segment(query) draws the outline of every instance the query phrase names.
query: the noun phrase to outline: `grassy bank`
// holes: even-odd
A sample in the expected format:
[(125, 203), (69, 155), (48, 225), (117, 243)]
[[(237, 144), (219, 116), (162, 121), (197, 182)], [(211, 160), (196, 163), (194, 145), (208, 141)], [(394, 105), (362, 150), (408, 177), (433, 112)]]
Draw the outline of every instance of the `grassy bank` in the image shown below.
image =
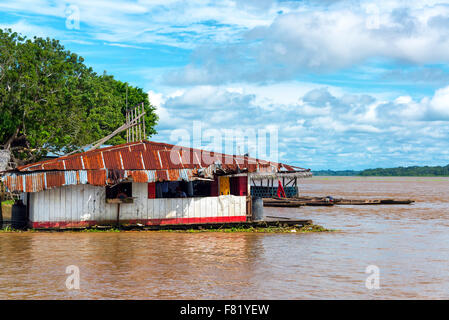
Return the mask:
[(231, 228), (209, 229), (199, 229), (201, 230), (196, 229), (178, 230), (161, 230), (157, 232), (170, 232), (189, 233), (212, 232), (216, 232), (231, 233), (235, 232), (256, 233), (292, 233), (298, 232), (298, 233), (321, 232), (332, 232), (336, 230), (327, 229), (319, 225), (308, 225), (299, 228), (297, 227), (269, 227), (263, 228), (259, 227), (239, 228)]
[(323, 232), (332, 232), (337, 230), (327, 229), (319, 225), (312, 225), (314, 224), (300, 227), (251, 227), (247, 228), (243, 227), (207, 229), (196, 229), (174, 230), (169, 229), (165, 230), (128, 229), (106, 228), (94, 228), (74, 230), (35, 230), (31, 229), (26, 231), (17, 230), (13, 230), (9, 227), (6, 227), (0, 230), (1, 233), (29, 232), (76, 232), (90, 233), (133, 232), (147, 232), (170, 233), (199, 233), (210, 232), (233, 233), (300, 233)]

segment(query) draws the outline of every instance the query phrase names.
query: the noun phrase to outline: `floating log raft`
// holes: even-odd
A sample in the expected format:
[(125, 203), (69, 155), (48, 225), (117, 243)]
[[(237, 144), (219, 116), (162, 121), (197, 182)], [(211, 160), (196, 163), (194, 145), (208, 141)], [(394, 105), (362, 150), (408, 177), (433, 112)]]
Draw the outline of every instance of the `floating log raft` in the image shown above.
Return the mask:
[(289, 207), (312, 206), (322, 206), (345, 205), (389, 205), (410, 204), (415, 202), (414, 200), (406, 199), (399, 200), (397, 199), (346, 199), (342, 198), (322, 197), (302, 197), (284, 198), (275, 197), (271, 198), (264, 198), (263, 201), (265, 207)]
[(285, 199), (287, 198), (281, 198), (276, 197), (272, 198), (264, 198), (263, 201), (265, 207), (289, 207), (312, 206), (332, 206), (335, 204), (334, 203), (328, 200), (322, 199), (306, 199), (302, 200), (302, 199), (291, 198)]
[(407, 200), (386, 199), (372, 199), (364, 200), (338, 199), (334, 199), (335, 204), (338, 205), (378, 205), (399, 204), (409, 204), (414, 203), (414, 200), (406, 199)]
[(278, 200), (270, 201), (273, 199), (263, 199), (263, 203), (264, 207), (297, 207), (304, 206), (304, 204), (300, 202), (296, 201), (288, 201)]

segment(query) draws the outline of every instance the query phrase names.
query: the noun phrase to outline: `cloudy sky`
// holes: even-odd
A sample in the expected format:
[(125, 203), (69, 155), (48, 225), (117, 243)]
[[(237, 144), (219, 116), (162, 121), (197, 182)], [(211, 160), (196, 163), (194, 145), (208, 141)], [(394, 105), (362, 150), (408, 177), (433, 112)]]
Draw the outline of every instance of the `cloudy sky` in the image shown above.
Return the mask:
[(449, 1), (382, 1), (378, 3), (366, 1), (348, 1), (200, 0), (144, 0), (136, 1), (74, 0), (69, 2), (45, 0), (0, 1), (0, 28), (8, 27), (27, 36), (47, 36), (59, 39), (66, 48), (83, 56), (88, 64), (101, 74), (105, 70), (118, 79), (146, 89), (160, 117), (154, 141), (178, 142), (176, 132), (192, 132), (193, 120), (201, 121), (202, 129), (256, 130), (261, 129), (278, 130), (279, 161), (314, 169), (350, 169), (418, 165), (445, 165), (449, 163)]

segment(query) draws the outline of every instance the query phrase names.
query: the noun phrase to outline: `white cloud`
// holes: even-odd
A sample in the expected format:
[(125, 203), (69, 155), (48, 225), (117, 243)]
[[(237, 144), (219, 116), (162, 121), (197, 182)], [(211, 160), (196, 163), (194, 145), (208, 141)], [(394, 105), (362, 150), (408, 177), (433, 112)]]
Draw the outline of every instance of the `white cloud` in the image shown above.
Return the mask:
[[(171, 75), (171, 83), (186, 83), (197, 84), (208, 83), (221, 84), (226, 82), (245, 81), (260, 83), (267, 81), (275, 81), (293, 79), (308, 72), (331, 72), (366, 63), (375, 59), (385, 59), (390, 62), (399, 62), (420, 66), (424, 64), (445, 63), (449, 62), (449, 7), (446, 3), (389, 1), (387, 5), (374, 4), (378, 10), (374, 18), (372, 12), (368, 11), (365, 3), (359, 6), (353, 2), (324, 8), (304, 5), (296, 10), (292, 10), (287, 14), (277, 15), (270, 25), (253, 27), (244, 33), (244, 41), (205, 48), (198, 48), (193, 61), (182, 71), (177, 71)], [(438, 18), (438, 24), (431, 22)], [(370, 23), (374, 19), (376, 23)]]
[(0, 23), (0, 29), (10, 29), (13, 31), (27, 36), (32, 35), (45, 38), (50, 36), (52, 37), (59, 38), (63, 37), (63, 33), (54, 28), (43, 26), (38, 26), (30, 23), (23, 19), (13, 23)]
[[(203, 42), (209, 42), (222, 43), (226, 41), (234, 41), (239, 38), (239, 34), (246, 29), (269, 24), (276, 15), (276, 8), (256, 11), (242, 10), (232, 1), (225, 1), (219, 2), (203, 0), (187, 1), (147, 1), (141, 0), (134, 2), (119, 0), (110, 1), (92, 0), (71, 0), (70, 5), (78, 8), (80, 13), (81, 31), (89, 34), (94, 39), (116, 43), (133, 44), (151, 43), (164, 44), (187, 48), (191, 48)], [(17, 0), (17, 1), (0, 3), (0, 10), (18, 13), (29, 16), (38, 15), (42, 19), (49, 18), (48, 23), (55, 20), (51, 18), (65, 19), (67, 4), (63, 2), (59, 3), (49, 0), (40, 0), (34, 1)], [(28, 35), (35, 35), (31, 30), (26, 30)], [(38, 26), (38, 22), (33, 24)]]
[[(250, 86), (229, 89), (224, 86), (196, 86), (178, 92), (175, 98), (169, 98), (170, 94), (157, 95), (163, 109), (170, 117), (161, 119), (160, 127), (162, 130), (156, 137), (159, 141), (169, 141), (172, 130), (181, 129), (191, 133), (193, 121), (201, 121), (203, 129), (227, 129), (236, 130), (277, 128), (279, 136), (279, 154), (284, 162), (316, 168), (366, 168), (374, 162), (380, 166), (391, 165), (424, 161), (444, 163), (446, 156), (429, 153), (429, 148), (436, 146), (435, 138), (442, 143), (443, 148), (449, 148), (449, 119), (445, 117), (447, 109), (437, 104), (449, 93), (449, 87), (437, 90), (434, 95), (417, 101), (408, 96), (398, 96), (389, 101), (381, 100), (373, 96), (344, 93), (336, 94), (331, 92), (325, 87), (319, 87), (304, 93), (298, 92), (296, 99), (291, 99), (291, 104), (281, 104), (276, 101), (275, 96), (262, 98), (256, 95)], [(259, 86), (257, 92), (269, 92), (274, 89), (269, 86)], [(443, 110), (437, 117), (437, 106)], [(270, 102), (259, 106), (259, 101)], [(418, 153), (422, 154), (421, 158), (417, 157)], [(351, 162), (344, 160), (350, 158)]]
[(429, 103), (429, 110), (430, 116), (434, 119), (440, 119), (449, 120), (449, 85), (448, 87), (442, 88), (436, 91), (435, 95), (432, 98)]
[[(47, 0), (26, 1), (19, 0), (0, 3), (0, 11), (14, 13), (15, 21), (2, 23), (0, 27), (10, 27), (27, 35), (49, 36), (81, 44), (105, 44), (124, 48), (153, 49), (148, 44), (177, 46), (189, 50), (179, 50), (181, 56), (193, 49), (191, 63), (181, 68), (178, 60), (171, 64), (149, 67), (137, 65), (133, 75), (149, 78), (158, 89), (149, 92), (150, 100), (155, 106), (160, 119), (158, 140), (167, 142), (174, 129), (191, 130), (192, 120), (201, 120), (206, 129), (228, 128), (237, 129), (279, 128), (279, 142), (284, 161), (311, 167), (353, 168), (366, 166), (376, 160), (379, 165), (418, 161), (446, 161), (444, 150), (449, 149), (449, 87), (444, 87), (423, 98), (415, 98), (414, 92), (393, 94), (389, 91), (377, 94), (351, 94), (349, 89), (314, 84), (309, 82), (343, 84), (348, 74), (361, 83), (351, 84), (360, 91), (364, 81), (375, 75), (380, 83), (385, 70), (391, 71), (390, 77), (397, 76), (427, 83), (429, 77), (447, 83), (448, 73), (435, 65), (449, 63), (449, 7), (446, 1), (384, 1), (381, 5), (371, 1), (278, 2), (269, 0), (252, 1), (226, 0), (219, 2), (208, 0), (183, 1), (177, 0), (100, 1), (74, 0), (69, 3), (80, 8), (81, 29), (77, 31), (64, 29), (66, 4)], [(329, 81), (320, 75), (335, 72)], [(402, 65), (414, 65), (417, 69), (402, 69)], [(308, 79), (309, 84), (291, 79)], [(165, 75), (166, 67), (175, 72)], [(147, 50), (144, 63), (152, 53)], [(168, 87), (162, 87), (164, 78)]]

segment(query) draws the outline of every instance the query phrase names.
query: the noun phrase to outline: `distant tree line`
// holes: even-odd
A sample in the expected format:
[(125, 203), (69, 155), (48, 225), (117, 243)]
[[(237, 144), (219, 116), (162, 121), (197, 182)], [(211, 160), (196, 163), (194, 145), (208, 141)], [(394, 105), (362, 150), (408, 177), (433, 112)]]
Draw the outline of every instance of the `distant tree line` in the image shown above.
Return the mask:
[(313, 171), (312, 174), (315, 176), (355, 176), (359, 174), (360, 172), (361, 171), (347, 170), (336, 170), (338, 171), (330, 170), (321, 170), (317, 171)]
[(357, 175), (364, 176), (449, 176), (449, 165), (444, 166), (419, 166), (403, 167), (389, 168), (383, 169), (385, 168), (367, 169), (362, 171)]
[(347, 170), (336, 171), (330, 170), (326, 170), (312, 171), (313, 175), (318, 176), (449, 176), (449, 165), (444, 166), (416, 166), (404, 167), (386, 168), (366, 169), (361, 171)]

